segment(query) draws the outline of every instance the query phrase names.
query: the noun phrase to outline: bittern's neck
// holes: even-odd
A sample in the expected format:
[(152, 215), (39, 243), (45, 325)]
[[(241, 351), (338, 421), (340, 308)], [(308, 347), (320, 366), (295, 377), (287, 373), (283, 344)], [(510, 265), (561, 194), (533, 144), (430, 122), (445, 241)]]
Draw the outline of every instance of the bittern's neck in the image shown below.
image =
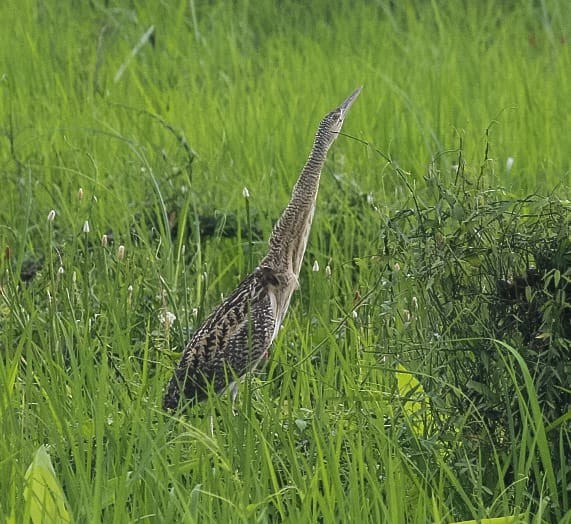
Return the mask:
[(292, 272), (298, 277), (307, 244), (314, 212), (321, 174), (331, 142), (320, 127), (315, 139), (311, 153), (294, 187), (291, 200), (274, 228), (269, 244), (269, 253), (261, 264), (270, 266), (276, 270)]

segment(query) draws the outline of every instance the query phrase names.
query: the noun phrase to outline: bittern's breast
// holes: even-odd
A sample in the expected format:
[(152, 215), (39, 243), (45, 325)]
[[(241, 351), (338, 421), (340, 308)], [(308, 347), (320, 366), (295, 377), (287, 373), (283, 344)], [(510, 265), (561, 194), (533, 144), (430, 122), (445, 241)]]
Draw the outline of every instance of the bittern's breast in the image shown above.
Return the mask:
[(268, 294), (270, 302), (270, 305), (275, 321), (274, 329), (272, 337), (272, 341), (275, 339), (288, 309), (293, 292), (298, 288), (298, 280), (296, 275), (292, 272), (282, 273), (279, 286), (270, 284), (268, 287)]

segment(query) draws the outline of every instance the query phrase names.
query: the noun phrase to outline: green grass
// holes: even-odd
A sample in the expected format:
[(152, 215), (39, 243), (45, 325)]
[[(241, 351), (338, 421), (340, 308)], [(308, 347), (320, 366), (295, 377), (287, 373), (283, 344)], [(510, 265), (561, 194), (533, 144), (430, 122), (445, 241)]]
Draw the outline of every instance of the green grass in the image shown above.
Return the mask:
[[(571, 9), (566, 2), (419, 2), (393, 7), (391, 2), (137, 2), (22, 2), (0, 4), (0, 260), (0, 516), (17, 523), (34, 514), (30, 463), (45, 444), (70, 514), (76, 522), (448, 522), (519, 515), (527, 522), (571, 522), (568, 451), (571, 447), (568, 415), (546, 421), (531, 371), (519, 355), (516, 341), (491, 343), (523, 420), (503, 442), (484, 427), (484, 416), (469, 390), (457, 389), (454, 377), (422, 367), (429, 355), (458, 346), (451, 333), (434, 343), (428, 290), (405, 264), (424, 263), (409, 229), (394, 227), (415, 206), (435, 208), (433, 165), (450, 194), (436, 202), (454, 209), (455, 163), (462, 160), (468, 183), (507, 201), (535, 193), (569, 199), (571, 135)], [(343, 129), (351, 138), (338, 139), (325, 170), (314, 225), (298, 291), (265, 371), (244, 381), (234, 407), (228, 398), (213, 398), (177, 417), (160, 410), (163, 389), (189, 333), (262, 257), (272, 225), (286, 204), (320, 118), (359, 85), (365, 86)], [(397, 363), (404, 362), (422, 383), (439, 380), (443, 391), (397, 391)], [(451, 420), (450, 390), (472, 407)], [(469, 311), (451, 310), (450, 325), (466, 323)], [(156, 33), (132, 56), (132, 51), (151, 25)]]

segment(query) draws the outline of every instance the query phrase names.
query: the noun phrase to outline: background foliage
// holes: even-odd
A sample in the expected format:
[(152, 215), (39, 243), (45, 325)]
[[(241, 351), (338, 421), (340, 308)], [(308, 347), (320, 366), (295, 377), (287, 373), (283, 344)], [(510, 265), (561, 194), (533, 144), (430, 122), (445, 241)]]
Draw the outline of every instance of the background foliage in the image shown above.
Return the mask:
[[(567, 2), (231, 2), (44, 2), (25, 0), (0, 4), (0, 243), (1, 247), (0, 366), (0, 513), (10, 521), (148, 521), (436, 522), (516, 516), (515, 521), (570, 522), (569, 204), (571, 128), (571, 9)], [(189, 333), (263, 256), (270, 229), (285, 205), (320, 118), (360, 84), (366, 85), (325, 168), (317, 213), (298, 293), (265, 372), (245, 380), (235, 407), (227, 398), (216, 398), (175, 418), (160, 411), (161, 392)]]

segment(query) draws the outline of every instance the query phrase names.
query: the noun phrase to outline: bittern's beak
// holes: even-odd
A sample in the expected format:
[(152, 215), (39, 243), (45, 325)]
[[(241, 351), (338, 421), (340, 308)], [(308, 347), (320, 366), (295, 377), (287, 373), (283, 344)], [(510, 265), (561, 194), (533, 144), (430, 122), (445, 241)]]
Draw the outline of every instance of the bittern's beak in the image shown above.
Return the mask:
[(364, 86), (361, 86), (355, 90), (339, 107), (339, 111), (342, 113), (343, 117), (348, 111), (360, 93), (363, 87)]

